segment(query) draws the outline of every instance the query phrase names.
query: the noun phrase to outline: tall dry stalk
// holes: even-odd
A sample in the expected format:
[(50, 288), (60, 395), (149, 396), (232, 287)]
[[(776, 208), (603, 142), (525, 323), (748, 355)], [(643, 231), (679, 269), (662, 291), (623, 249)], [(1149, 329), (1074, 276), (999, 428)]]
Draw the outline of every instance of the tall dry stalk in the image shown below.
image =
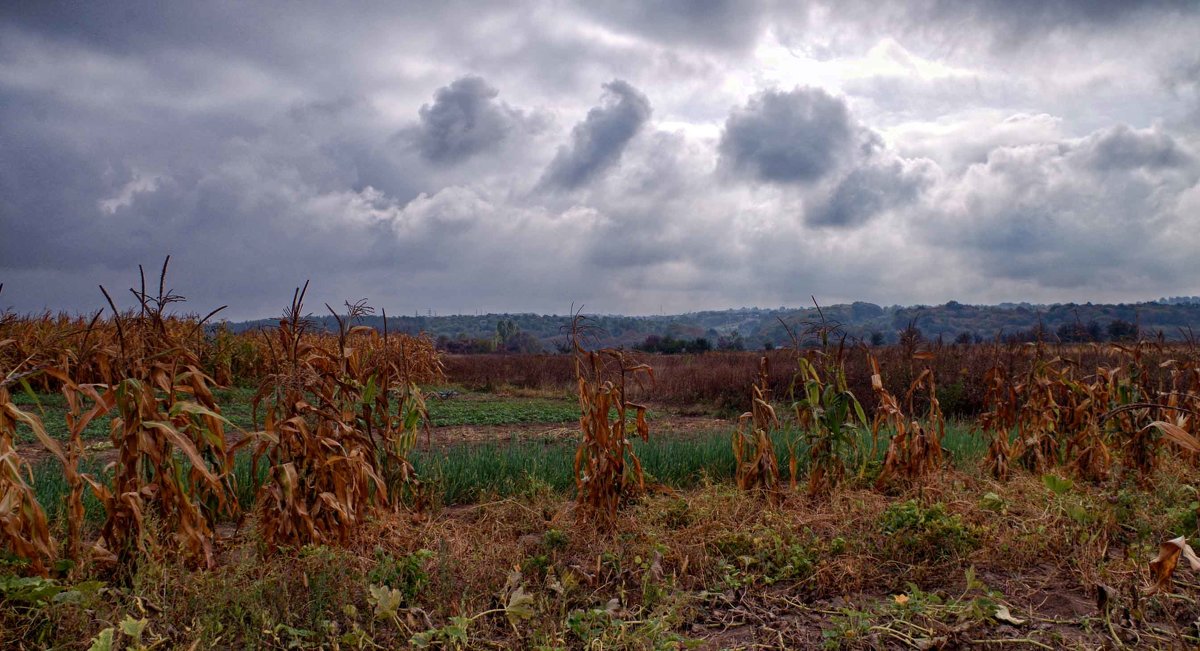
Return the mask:
[(274, 371), (262, 383), (253, 401), (255, 415), (266, 404), (264, 431), (257, 437), (252, 466), (266, 460), (269, 479), (260, 490), (258, 511), (264, 539), (275, 545), (297, 545), (347, 540), (371, 512), (384, 505), (399, 505), (406, 495), (419, 509), (426, 496), (408, 458), (428, 418), (417, 382), (441, 379), (440, 364), (429, 340), (388, 333), (381, 333), (353, 322), (373, 311), (362, 301), (347, 305), (347, 315), (334, 314), (339, 330), (333, 338), (312, 335), (303, 305), (308, 285), (295, 291), (293, 299), (275, 331), (267, 335), (268, 357)]
[(872, 384), (878, 400), (876, 416), (872, 424), (873, 439), (878, 439), (880, 428), (889, 424), (894, 431), (886, 452), (882, 469), (876, 483), (876, 487), (883, 487), (891, 477), (898, 476), (908, 480), (916, 480), (935, 474), (941, 467), (943, 458), (941, 442), (945, 432), (945, 422), (937, 395), (933, 372), (928, 368), (924, 369), (912, 383), (906, 396), (909, 413), (915, 412), (914, 401), (915, 395), (919, 392), (927, 393), (929, 406), (924, 422), (906, 417), (896, 398), (884, 389), (878, 365), (874, 358), (868, 354), (869, 363), (873, 370)]
[(387, 488), (374, 469), (375, 452), (368, 433), (355, 426), (358, 390), (346, 375), (353, 361), (347, 358), (347, 330), (339, 333), (339, 346), (332, 352), (314, 345), (305, 335), (311, 324), (302, 311), (308, 284), (294, 293), (292, 302), (275, 332), (275, 372), (264, 381), (253, 401), (256, 414), (261, 402), (269, 397), (264, 430), (254, 451), (253, 467), (266, 458), (269, 478), (260, 490), (257, 509), (264, 539), (274, 545), (299, 545), (346, 540), (368, 514), (374, 499), (386, 501)]
[(982, 429), (989, 437), (989, 444), (984, 464), (989, 473), (1002, 482), (1008, 479), (1012, 456), (1011, 434), (1018, 421), (1020, 405), (1016, 389), (1002, 366), (996, 364), (986, 372), (985, 380), (986, 388), (984, 403), (986, 411), (980, 415), (980, 424)]
[(629, 381), (638, 382), (644, 377), (653, 380), (653, 370), (649, 365), (636, 363), (620, 351), (608, 349), (587, 351), (582, 343), (588, 329), (578, 312), (573, 319), (571, 333), (581, 415), (580, 420), (581, 439), (574, 459), (574, 471), (577, 489), (577, 501), (581, 513), (608, 529), (615, 524), (617, 512), (623, 500), (635, 490), (644, 490), (645, 482), (640, 462), (627, 435), (629, 410), (634, 409), (633, 431), (644, 440), (648, 440), (649, 432), (645, 406), (627, 401), (627, 385)]
[(110, 486), (85, 477), (107, 512), (100, 535), (123, 569), (133, 565), (138, 551), (145, 552), (152, 543), (145, 518), (154, 513), (186, 556), (211, 567), (214, 563), (215, 520), (238, 513), (232, 484), (233, 455), (226, 443), (223, 418), (210, 388), (212, 381), (200, 369), (198, 354), (183, 341), (200, 329), (208, 316), (193, 323), (191, 330), (181, 331), (169, 327), (168, 307), (185, 299), (165, 287), (169, 256), (162, 267), (157, 294), (147, 293), (143, 274), (141, 290), (131, 289), (139, 304), (137, 312), (122, 314), (107, 291), (101, 288), (112, 309), (117, 338), (111, 347), (94, 354), (108, 358), (100, 365), (112, 374), (107, 383), (116, 415), (110, 426), (110, 438), (117, 454)]
[(67, 408), (65, 417), (68, 433), (65, 451), (56, 452), (51, 450), (62, 464), (68, 492), (65, 498), (65, 518), (67, 526), (67, 554), (69, 559), (77, 564), (83, 559), (82, 525), (84, 521), (83, 497), (86, 483), (97, 481), (80, 472), (80, 465), (84, 452), (83, 433), (92, 421), (109, 413), (115, 407), (115, 391), (110, 388), (76, 384), (71, 378), (69, 364), (59, 368), (46, 370), (47, 373), (59, 380)]
[(45, 511), (38, 502), (32, 487), (32, 470), (17, 451), (15, 441), (17, 423), (28, 425), (42, 443), (54, 449), (58, 445), (50, 438), (38, 417), (20, 409), (12, 402), (9, 386), (22, 380), (22, 374), (13, 368), (0, 377), (0, 550), (28, 562), (30, 571), (45, 576), (51, 563), (56, 557), (56, 544), (51, 536)]
[(770, 434), (779, 425), (771, 400), (768, 357), (763, 356), (760, 361), (758, 381), (752, 387), (751, 411), (744, 413), (739, 417), (737, 428), (732, 437), (732, 446), (735, 459), (735, 480), (740, 489), (747, 490), (762, 490), (774, 504), (782, 499), (778, 461)]

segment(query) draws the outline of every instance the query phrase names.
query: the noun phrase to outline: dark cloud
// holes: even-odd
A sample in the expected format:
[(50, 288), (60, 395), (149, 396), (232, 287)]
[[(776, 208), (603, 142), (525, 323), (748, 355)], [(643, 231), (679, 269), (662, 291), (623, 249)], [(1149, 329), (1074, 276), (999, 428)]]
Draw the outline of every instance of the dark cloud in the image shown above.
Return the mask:
[(826, 200), (818, 203), (815, 209), (805, 214), (806, 221), (815, 226), (847, 228), (861, 225), (883, 211), (890, 209), (903, 209), (913, 203), (930, 183), (928, 176), (929, 161), (913, 162), (894, 160), (880, 164), (870, 164), (853, 170), (838, 182)]
[(1109, 26), (1152, 14), (1196, 11), (1196, 3), (1186, 0), (1154, 0), (1140, 1), (1118, 0), (984, 0), (979, 2), (965, 3), (952, 0), (937, 0), (929, 4), (926, 11), (915, 15), (928, 19), (954, 22), (969, 18), (980, 24), (998, 27), (1002, 37), (1012, 42), (1023, 41), (1046, 31), (1087, 29)]
[(797, 88), (791, 91), (766, 91), (755, 96), (743, 107), (734, 111), (726, 121), (719, 148), (722, 163), (727, 169), (765, 182), (780, 183), (803, 183), (817, 181), (836, 169), (845, 159), (858, 153), (869, 153), (876, 145), (875, 138), (861, 130), (854, 122), (845, 103), (819, 88)]
[(539, 182), (542, 187), (572, 189), (581, 186), (617, 163), (624, 149), (650, 118), (651, 106), (646, 96), (625, 81), (615, 80), (604, 85), (605, 95), (602, 104), (591, 109), (584, 120), (576, 125), (571, 131), (571, 144), (560, 148)]
[(487, 84), (485, 80), (477, 76), (465, 76), (436, 91), (433, 103), (423, 105), (419, 111), (419, 125), (404, 134), (418, 149), (422, 157), (435, 164), (453, 164), (480, 153), (493, 149), (502, 142), (521, 117), (513, 110), (496, 100), (499, 91)]

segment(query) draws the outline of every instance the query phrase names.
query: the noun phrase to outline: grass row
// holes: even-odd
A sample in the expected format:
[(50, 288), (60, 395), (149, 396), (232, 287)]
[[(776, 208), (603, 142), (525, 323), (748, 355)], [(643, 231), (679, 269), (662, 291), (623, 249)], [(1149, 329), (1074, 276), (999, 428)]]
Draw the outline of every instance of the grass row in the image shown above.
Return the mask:
[[(433, 451), (417, 450), (410, 457), (419, 474), (434, 491), (434, 497), (444, 505), (468, 504), (493, 497), (505, 497), (543, 491), (566, 493), (574, 489), (574, 445), (569, 442), (543, 442), (516, 439), (475, 445), (459, 445)], [(693, 487), (707, 481), (731, 481), (735, 465), (729, 432), (714, 431), (687, 438), (653, 438), (649, 441), (634, 440), (634, 447), (648, 480), (676, 489)], [(49, 458), (36, 464), (32, 474), (38, 499), (53, 521), (61, 518), (63, 499), (69, 490), (58, 462)], [(963, 424), (948, 426), (943, 444), (955, 464), (972, 463), (986, 452), (986, 440)], [(249, 509), (266, 472), (262, 465), (253, 473), (248, 453), (237, 457), (234, 471), (240, 504)], [(798, 430), (779, 430), (773, 436), (781, 468), (786, 476), (790, 445), (795, 447), (801, 474), (807, 470), (807, 449)], [(881, 439), (873, 459), (865, 459), (871, 446), (868, 433), (864, 432), (857, 458), (848, 460), (850, 466), (874, 474), (888, 442)], [(103, 520), (103, 507), (89, 492), (85, 493), (85, 509), (88, 522), (95, 523)], [(106, 472), (95, 460), (84, 463), (82, 470), (100, 477)]]
[[(579, 416), (577, 401), (568, 399), (465, 394), (443, 399), (432, 396), (428, 399), (427, 404), (431, 424), (435, 426), (478, 426), (535, 423), (567, 423), (577, 420)], [(29, 394), (18, 390), (12, 397), (16, 404), (39, 415), (51, 436), (61, 440), (68, 438), (65, 415), (66, 411), (65, 399), (61, 394), (49, 393)], [(216, 390), (213, 395), (221, 406), (222, 415), (239, 428), (247, 431), (256, 429), (252, 411), (253, 389), (236, 387)], [(83, 439), (91, 441), (106, 440), (109, 435), (110, 418), (97, 418), (84, 430)], [(18, 441), (24, 443), (36, 442), (35, 436), (22, 424), (18, 429)], [(263, 417), (259, 413), (259, 426)]]
[(566, 423), (579, 419), (579, 409), (577, 400), (542, 398), (524, 398), (488, 396), (466, 396), (449, 399), (430, 399), (426, 402), (431, 425), (438, 426), (481, 425), (501, 425), (531, 423)]

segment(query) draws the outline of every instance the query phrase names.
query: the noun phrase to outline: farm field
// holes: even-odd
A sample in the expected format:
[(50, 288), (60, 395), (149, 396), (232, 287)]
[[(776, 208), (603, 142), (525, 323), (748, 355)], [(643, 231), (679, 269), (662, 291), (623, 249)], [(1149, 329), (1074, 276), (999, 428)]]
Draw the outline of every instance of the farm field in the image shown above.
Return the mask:
[(0, 327), (0, 633), (4, 648), (541, 648), (1183, 648), (1200, 643), (1200, 581), (1190, 546), (1198, 527), (1200, 350), (1183, 344), (855, 347), (818, 328), (819, 344), (786, 351), (668, 357), (586, 349), (559, 356), (442, 356), (424, 339), (353, 326), (352, 308), (333, 333), (307, 330), (300, 291), (276, 330), (235, 336), (162, 313), (165, 302), (146, 299), (141, 310), (94, 321), (7, 316)]

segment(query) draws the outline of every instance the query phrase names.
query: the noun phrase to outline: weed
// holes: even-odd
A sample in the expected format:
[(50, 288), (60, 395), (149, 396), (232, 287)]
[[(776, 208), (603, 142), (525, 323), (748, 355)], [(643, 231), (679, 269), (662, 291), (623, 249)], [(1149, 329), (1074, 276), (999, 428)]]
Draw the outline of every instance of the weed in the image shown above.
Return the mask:
[(922, 560), (937, 560), (953, 556), (975, 548), (978, 543), (978, 538), (972, 527), (964, 523), (959, 515), (947, 513), (943, 504), (936, 503), (926, 507), (914, 499), (888, 506), (881, 516), (879, 523), (880, 530), (887, 538), (887, 544), (894, 547), (906, 557)]
[(401, 605), (411, 604), (429, 582), (429, 577), (425, 567), (428, 560), (434, 556), (434, 552), (423, 548), (411, 554), (396, 557), (378, 547), (374, 553), (376, 565), (367, 573), (367, 580), (372, 584), (378, 584), (397, 591)]

